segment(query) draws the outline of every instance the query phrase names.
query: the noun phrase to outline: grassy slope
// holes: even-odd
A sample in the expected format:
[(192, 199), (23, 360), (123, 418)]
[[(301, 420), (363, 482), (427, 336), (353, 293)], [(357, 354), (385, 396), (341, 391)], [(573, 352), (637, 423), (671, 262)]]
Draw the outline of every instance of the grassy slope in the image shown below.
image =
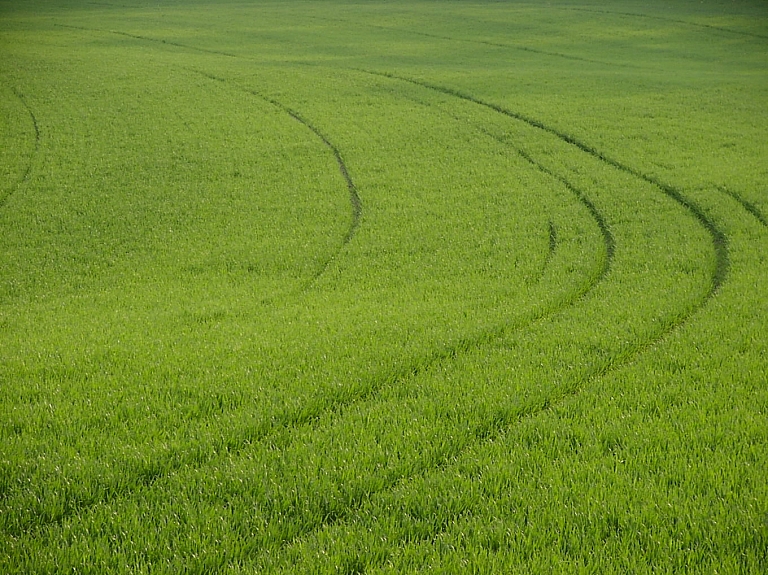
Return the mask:
[[(484, 3), (216, 3), (115, 5), (1, 4), (2, 96), (2, 383), (0, 517), (3, 571), (281, 570), (335, 572), (428, 570), (758, 572), (766, 563), (765, 353), (765, 113), (766, 21), (761, 4), (619, 5)], [(363, 205), (357, 221), (340, 158)]]

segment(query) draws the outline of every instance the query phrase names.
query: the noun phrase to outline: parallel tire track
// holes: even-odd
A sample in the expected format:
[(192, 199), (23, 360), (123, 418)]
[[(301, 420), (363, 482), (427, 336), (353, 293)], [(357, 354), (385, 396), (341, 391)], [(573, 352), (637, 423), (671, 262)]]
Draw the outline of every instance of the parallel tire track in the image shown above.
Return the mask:
[(106, 34), (112, 34), (149, 42), (158, 43), (166, 45), (204, 53), (224, 56), (232, 58), (243, 59), (250, 59), (244, 56), (232, 53), (221, 51), (202, 48), (184, 44), (173, 41), (124, 32), (124, 31), (85, 27), (81, 26), (69, 25), (57, 23), (53, 25), (57, 27), (84, 31), (89, 32), (98, 32)]
[(750, 214), (764, 227), (768, 228), (768, 219), (755, 204), (751, 203), (735, 192), (723, 186), (717, 186), (716, 189), (722, 193), (727, 195), (740, 204), (744, 210)]
[[(465, 38), (459, 38), (400, 28), (367, 23), (366, 22), (365, 26), (390, 32), (398, 32), (435, 39), (444, 40), (451, 42), (461, 42), (515, 50), (573, 61), (577, 61), (608, 66), (624, 68), (638, 68), (633, 65), (593, 59), (557, 52), (538, 49), (516, 44), (508, 44), (484, 40), (480, 40)], [(314, 19), (319, 20), (351, 24), (348, 20), (330, 18), (317, 16), (313, 16)], [(354, 25), (360, 26), (359, 21)]]
[(547, 227), (548, 235), (548, 241), (547, 252), (540, 268), (530, 282), (530, 283), (540, 282), (555, 255), (557, 248), (558, 237), (557, 236), (557, 229), (553, 220), (549, 220)]
[[(295, 111), (278, 101), (256, 91), (232, 83), (226, 79), (199, 70), (187, 69), (212, 80), (220, 82), (257, 97), (270, 104), (280, 109), (302, 124), (317, 136), (332, 152), (337, 161), (341, 173), (345, 180), (349, 191), (352, 208), (352, 222), (342, 240), (342, 244), (339, 253), (351, 240), (359, 226), (362, 216), (362, 204), (357, 190), (339, 150), (327, 137), (312, 124)], [(244, 56), (222, 51), (206, 49), (171, 41), (120, 31), (61, 24), (54, 24), (58, 27), (84, 31), (118, 35), (134, 39), (192, 50), (200, 52), (224, 56), (237, 59), (252, 60)], [(335, 258), (333, 257), (323, 263), (320, 269), (304, 284), (303, 289), (305, 290), (312, 286), (326, 270)]]
[(727, 277), (729, 268), (728, 244), (726, 236), (712, 219), (708, 217), (698, 205), (686, 197), (680, 190), (662, 182), (653, 176), (647, 175), (606, 155), (602, 152), (574, 137), (542, 122), (519, 112), (515, 112), (452, 88), (429, 83), (425, 81), (396, 75), (391, 73), (365, 70), (357, 70), (364, 73), (409, 83), (481, 106), (550, 134), (605, 164), (654, 186), (694, 216), (710, 236), (715, 254), (715, 267), (712, 274), (710, 288), (699, 307), (705, 305), (717, 292)]
[[(344, 509), (329, 508), (316, 515), (319, 519), (312, 521), (305, 519), (293, 537), (282, 543), (281, 547), (287, 548), (306, 536), (323, 528), (345, 522), (356, 511), (362, 508), (372, 496), (389, 492), (394, 488), (415, 480), (434, 470), (445, 467), (467, 450), (476, 444), (489, 441), (518, 421), (550, 408), (558, 402), (549, 397), (544, 397), (516, 409), (498, 410), (492, 418), (475, 427), (465, 441), (459, 441), (427, 459), (423, 459), (412, 465), (407, 474), (393, 474), (389, 481), (381, 483), (378, 490), (366, 492), (348, 500)], [(399, 379), (417, 376), (443, 361), (453, 360), (462, 354), (490, 343), (507, 334), (533, 325), (570, 307), (583, 298), (605, 279), (609, 272), (615, 255), (615, 240), (604, 217), (584, 193), (564, 178), (553, 172), (532, 158), (522, 150), (515, 150), (530, 164), (564, 186), (588, 211), (600, 230), (605, 252), (601, 264), (590, 281), (577, 292), (564, 300), (556, 309), (552, 309), (516, 326), (502, 325), (482, 333), (475, 337), (462, 339), (454, 346), (434, 353), (428, 360), (403, 372), (393, 380), (392, 385)], [(556, 248), (557, 234), (554, 224), (549, 221), (549, 246), (547, 261), (552, 257)], [(249, 560), (256, 550), (250, 546), (251, 551), (231, 560)], [(339, 407), (344, 408), (361, 402), (355, 401)], [(490, 137), (497, 139), (492, 134), (486, 133)]]
[[(552, 134), (609, 165), (655, 186), (692, 214), (710, 235), (715, 254), (716, 264), (711, 276), (710, 288), (701, 300), (691, 305), (679, 316), (661, 323), (655, 335), (643, 341), (632, 342), (577, 381), (520, 409), (500, 408), (492, 419), (474, 431), (476, 441), (462, 445), (457, 449), (446, 453), (430, 466), (418, 469), (410, 476), (400, 478), (397, 482), (382, 489), (378, 493), (388, 492), (395, 485), (403, 485), (433, 470), (445, 467), (471, 447), (492, 440), (521, 420), (553, 409), (565, 400), (578, 394), (586, 385), (628, 364), (672, 332), (686, 323), (690, 317), (702, 309), (717, 292), (727, 277), (729, 268), (727, 238), (711, 219), (707, 217), (701, 209), (677, 190), (605, 156), (589, 146), (546, 125), (453, 90), (390, 74), (366, 72), (420, 85), (426, 88), (451, 95), (489, 108)], [(366, 503), (362, 500), (350, 502), (344, 512), (331, 514), (328, 519), (313, 525), (306, 525), (302, 532), (290, 541), (283, 542), (287, 548), (316, 530), (342, 522)], [(606, 244), (609, 263), (614, 251), (614, 243), (606, 224), (595, 207), (566, 181), (522, 152), (517, 150), (534, 165), (560, 181), (579, 196), (579, 200), (586, 204), (593, 216), (599, 217), (598, 223), (605, 238), (611, 238)], [(604, 277), (608, 270), (607, 265), (600, 276)], [(457, 354), (451, 354), (445, 357), (454, 358)]]
[[(275, 429), (295, 426), (312, 422), (322, 413), (334, 413), (348, 406), (370, 398), (385, 386), (405, 377), (416, 375), (442, 360), (455, 358), (458, 354), (493, 340), (510, 330), (519, 329), (551, 315), (573, 304), (592, 290), (607, 274), (614, 248), (614, 243), (606, 224), (601, 216), (596, 220), (603, 236), (606, 249), (606, 257), (597, 274), (569, 296), (518, 325), (502, 327), (475, 337), (460, 340), (450, 347), (436, 352), (423, 361), (388, 378), (362, 386), (355, 390), (346, 390), (341, 397), (320, 397), (296, 411), (283, 414), (256, 429), (244, 430), (236, 441), (220, 446), (226, 451), (241, 451), (249, 441), (257, 441), (272, 434)], [(711, 221), (707, 220), (700, 209), (686, 200), (675, 190), (668, 188), (646, 176), (638, 175), (642, 179), (656, 185), (691, 211), (702, 222), (713, 237), (715, 245), (723, 246), (717, 253), (717, 265), (708, 299), (715, 293), (727, 274), (727, 247), (724, 237)], [(585, 152), (630, 174), (637, 175), (632, 169), (607, 159), (591, 148), (538, 122), (451, 90), (392, 75), (377, 73), (379, 75), (414, 83), (477, 103), (551, 133)], [(557, 401), (549, 397), (541, 403), (511, 414), (500, 413), (488, 426), (488, 431), (477, 433), (484, 438), (493, 434), (493, 429), (502, 430), (522, 418), (549, 408)], [(144, 485), (149, 486), (167, 473), (167, 467), (151, 465), (147, 471)], [(102, 498), (68, 508), (70, 512), (59, 515), (59, 520), (85, 507), (99, 503)], [(341, 156), (325, 137), (310, 127), (333, 151), (342, 168)], [(300, 122), (305, 123), (297, 113), (274, 101), (264, 98), (272, 103), (279, 106)], [(586, 381), (608, 372), (611, 364), (594, 373)], [(210, 458), (189, 458), (199, 467)], [(593, 216), (600, 215), (592, 204), (585, 204)], [(572, 191), (576, 190), (561, 178), (557, 178)], [(574, 388), (565, 394), (574, 394), (584, 381)], [(667, 329), (665, 333), (682, 323), (682, 319)], [(584, 194), (577, 194), (583, 204)], [(130, 488), (121, 495), (130, 493)]]
[[(322, 141), (332, 152), (349, 191), (349, 199), (352, 211), (352, 220), (342, 240), (341, 246), (333, 256), (325, 261), (321, 267), (304, 286), (305, 291), (318, 279), (352, 239), (361, 222), (363, 210), (363, 206), (356, 187), (339, 150), (322, 132), (297, 112), (280, 102), (256, 91), (239, 86), (234, 86), (239, 90), (257, 97), (278, 108), (303, 125)], [(307, 423), (317, 418), (326, 408), (324, 399), (320, 398), (315, 405), (305, 406), (299, 410), (282, 414), (256, 428), (250, 428), (237, 435), (236, 439), (213, 446), (213, 452), (236, 453), (252, 443), (268, 437), (281, 428), (294, 427)], [(200, 452), (193, 450), (182, 456), (168, 455), (165, 461), (151, 462), (136, 470), (136, 477), (140, 479), (139, 486), (149, 487), (162, 477), (180, 468), (204, 464), (203, 452), (209, 451), (201, 448)], [(35, 523), (39, 525), (58, 524), (73, 514), (103, 502), (131, 492), (130, 488), (118, 489), (110, 485), (103, 485), (102, 496), (80, 498), (74, 497), (47, 517), (38, 517)], [(18, 535), (33, 525), (31, 519), (13, 527), (3, 529), (11, 534)], [(232, 86), (226, 79), (197, 70), (190, 70), (209, 79)], [(39, 142), (39, 131), (36, 120), (30, 109), (28, 109), (33, 118), (37, 137)], [(365, 393), (360, 399), (367, 397)], [(30, 170), (29, 166), (25, 178)]]
[[(224, 453), (235, 456), (252, 444), (276, 436), (280, 430), (314, 424), (324, 414), (338, 413), (349, 407), (372, 399), (383, 389), (407, 378), (414, 377), (440, 362), (453, 359), (461, 354), (490, 342), (504, 335), (530, 326), (560, 312), (585, 297), (606, 277), (613, 259), (615, 242), (602, 214), (590, 203), (585, 194), (564, 179), (553, 174), (529, 159), (537, 167), (565, 186), (585, 206), (596, 223), (602, 236), (605, 253), (594, 270), (579, 286), (542, 308), (514, 322), (500, 325), (494, 328), (456, 341), (384, 378), (373, 379), (334, 393), (316, 396), (299, 408), (274, 415), (257, 425), (238, 430), (215, 445), (199, 446), (199, 449), (166, 455), (161, 461), (151, 461), (137, 468), (135, 474), (139, 481), (133, 485), (123, 477), (119, 488), (107, 483), (90, 497), (70, 496), (65, 504), (56, 512), (44, 517), (36, 516), (33, 524), (37, 527), (52, 524), (59, 524), (68, 517), (99, 504), (128, 495), (138, 489), (149, 488), (160, 479), (183, 467), (202, 467), (215, 457), (211, 453)], [(311, 130), (333, 151), (350, 190), (350, 199), (358, 222), (363, 208), (338, 150), (325, 136), (298, 113), (281, 103), (258, 92), (238, 87), (278, 107)], [(17, 535), (32, 528), (33, 523), (31, 518), (7, 530)], [(550, 224), (550, 258), (556, 245), (556, 229)], [(221, 83), (227, 80), (196, 70), (191, 70)], [(346, 237), (351, 240), (358, 223), (354, 223)], [(485, 436), (488, 431), (478, 431), (478, 435)]]

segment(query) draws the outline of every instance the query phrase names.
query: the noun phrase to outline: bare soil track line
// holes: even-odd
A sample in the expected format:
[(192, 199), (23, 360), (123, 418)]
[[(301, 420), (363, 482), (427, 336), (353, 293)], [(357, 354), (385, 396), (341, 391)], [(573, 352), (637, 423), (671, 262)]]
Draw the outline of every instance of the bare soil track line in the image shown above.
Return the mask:
[(35, 159), (39, 152), (41, 141), (41, 137), (39, 125), (36, 117), (32, 109), (29, 105), (25, 97), (14, 87), (10, 87), (10, 89), (16, 97), (22, 104), (26, 110), (32, 122), (34, 130), (34, 147), (29, 159), (26, 167), (20, 179), (12, 185), (10, 189), (0, 200), (0, 210), (6, 205), (9, 199), (18, 188), (27, 182), (30, 176)]

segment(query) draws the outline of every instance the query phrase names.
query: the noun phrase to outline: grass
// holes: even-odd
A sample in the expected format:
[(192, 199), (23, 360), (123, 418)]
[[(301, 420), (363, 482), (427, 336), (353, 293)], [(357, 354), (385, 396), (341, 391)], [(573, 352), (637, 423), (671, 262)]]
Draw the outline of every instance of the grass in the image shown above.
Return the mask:
[(768, 561), (766, 382), (766, 121), (768, 25), (761, 2), (620, 3), (364, 2), (176, 2), (74, 3), (0, 1), (0, 231), (0, 571), (12, 573), (87, 572), (99, 573), (660, 572), (760, 573)]

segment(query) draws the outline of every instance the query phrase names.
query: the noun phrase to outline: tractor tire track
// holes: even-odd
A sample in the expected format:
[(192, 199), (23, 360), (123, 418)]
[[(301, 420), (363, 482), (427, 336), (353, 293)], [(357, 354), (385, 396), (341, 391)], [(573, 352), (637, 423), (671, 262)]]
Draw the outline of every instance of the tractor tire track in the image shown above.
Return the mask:
[[(347, 186), (352, 213), (352, 220), (336, 253), (324, 262), (321, 267), (301, 288), (305, 291), (315, 283), (352, 239), (362, 220), (363, 206), (356, 187), (339, 150), (321, 131), (295, 111), (278, 101), (252, 90), (237, 86), (239, 90), (257, 97), (278, 108), (303, 125), (322, 141), (332, 152)], [(16, 536), (31, 528), (33, 524), (44, 525), (58, 524), (75, 513), (92, 507), (119, 495), (129, 493), (132, 489), (119, 489), (107, 482), (94, 497), (72, 495), (57, 511), (38, 514), (36, 520), (29, 516), (27, 520), (17, 521), (13, 526), (3, 525), (2, 530)], [(305, 406), (300, 410), (283, 414), (256, 428), (252, 428), (240, 433), (234, 441), (221, 442), (213, 447), (214, 452), (230, 452), (237, 451), (245, 446), (270, 436), (278, 429), (304, 424), (316, 418), (324, 409), (325, 402), (321, 400), (315, 408)], [(184, 455), (170, 454), (162, 461), (150, 461), (138, 466), (134, 472), (140, 486), (149, 487), (159, 479), (175, 470), (198, 463), (205, 457), (201, 454), (206, 450), (202, 449)], [(40, 131), (36, 118), (23, 97), (14, 90), (15, 94), (24, 104), (33, 120), (36, 138), (36, 152), (40, 144)], [(189, 70), (208, 78), (232, 86), (228, 80), (197, 70)], [(31, 159), (21, 183), (29, 177), (32, 164)], [(1, 208), (11, 194), (7, 194), (0, 202)]]
[[(390, 377), (355, 390), (345, 390), (340, 397), (320, 397), (298, 410), (284, 413), (273, 419), (272, 423), (266, 422), (257, 428), (251, 428), (239, 436), (246, 437), (246, 441), (230, 441), (221, 447), (227, 451), (240, 451), (249, 443), (271, 435), (276, 428), (296, 427), (305, 423), (312, 423), (321, 413), (335, 413), (350, 405), (363, 401), (373, 396), (386, 385), (405, 377), (416, 375), (438, 362), (447, 359), (454, 358), (460, 353), (495, 339), (501, 334), (530, 325), (571, 305), (589, 293), (607, 274), (613, 252), (614, 240), (608, 238), (610, 233), (604, 221), (598, 224), (603, 234), (606, 248), (606, 256), (598, 272), (577, 290), (550, 308), (535, 314), (527, 321), (482, 334), (478, 337), (462, 339), (448, 349), (436, 352), (427, 359)], [(549, 408), (553, 403), (549, 398), (522, 411), (518, 410), (512, 417), (501, 415), (495, 418), (488, 426), (488, 430), (477, 433), (479, 437), (488, 437), (494, 429), (503, 429), (523, 417), (529, 416)], [(713, 277), (713, 286), (708, 298), (715, 293), (727, 274), (727, 247), (723, 238), (722, 244), (725, 251), (718, 251), (718, 269), (723, 271)], [(168, 472), (168, 467), (161, 465), (149, 465), (142, 484), (149, 487)], [(562, 139), (601, 159), (606, 160), (589, 149), (570, 140), (556, 131), (528, 121), (528, 123), (557, 135)], [(76, 509), (70, 507), (69, 512), (60, 516), (62, 518), (91, 505), (105, 501), (102, 496), (89, 503), (84, 501), (85, 505), (76, 505)], [(202, 466), (211, 457), (202, 457), (198, 455), (188, 459), (197, 467)], [(512, 117), (516, 116), (474, 99), (463, 97)], [(699, 220), (704, 220), (704, 214), (694, 206), (692, 210)], [(711, 223), (706, 228), (716, 237), (717, 228)], [(590, 203), (587, 207), (594, 216), (596, 209)], [(597, 373), (593, 377), (609, 371), (607, 367)], [(438, 90), (453, 95), (458, 95), (447, 89)], [(122, 492), (124, 496), (135, 489), (129, 488)], [(298, 114), (291, 113), (296, 120), (302, 121)], [(426, 88), (435, 89), (432, 85), (422, 84)], [(393, 78), (401, 79), (391, 75), (379, 74)], [(629, 173), (634, 173), (628, 168), (624, 168)], [(408, 79), (402, 79), (414, 83), (419, 83)], [(579, 386), (570, 393), (576, 393)], [(646, 181), (656, 183), (646, 177)], [(675, 194), (673, 189), (669, 195)], [(256, 92), (257, 97), (263, 97)], [(668, 331), (674, 329), (674, 324)], [(724, 260), (726, 265), (721, 265)], [(173, 465), (177, 468), (182, 466)]]
[(155, 38), (136, 34), (129, 33), (122, 31), (87, 27), (55, 23), (54, 26), (61, 28), (65, 28), (89, 32), (97, 32), (105, 34), (110, 34), (117, 35), (139, 40), (161, 44), (203, 53), (211, 54), (240, 59), (251, 60), (245, 56), (222, 51), (207, 49), (184, 44), (168, 40)]
[(606, 155), (592, 146), (570, 135), (531, 117), (507, 109), (452, 88), (441, 86), (424, 81), (388, 73), (357, 69), (361, 72), (405, 82), (476, 104), (550, 134), (601, 162), (618, 170), (654, 186), (691, 214), (707, 232), (710, 236), (715, 255), (715, 265), (711, 278), (711, 284), (699, 307), (703, 307), (717, 292), (727, 277), (730, 266), (729, 262), (727, 237), (712, 219), (708, 217), (698, 205), (683, 195), (680, 190)]
[(548, 241), (547, 252), (540, 268), (535, 275), (529, 282), (531, 284), (538, 283), (542, 279), (555, 255), (557, 248), (558, 237), (557, 236), (557, 229), (553, 220), (549, 219), (547, 227), (548, 235)]
[[(296, 112), (278, 101), (270, 98), (256, 91), (235, 85), (226, 79), (197, 70), (182, 68), (208, 78), (225, 84), (238, 90), (255, 96), (285, 112), (312, 132), (331, 150), (339, 166), (340, 171), (348, 187), (352, 209), (352, 221), (343, 239), (337, 254), (350, 242), (360, 224), (362, 217), (362, 203), (357, 190), (339, 150), (322, 132)], [(239, 59), (253, 60), (244, 56), (221, 51), (211, 50), (136, 34), (119, 31), (60, 24), (55, 24), (55, 26), (91, 32), (119, 35), (134, 39), (178, 47), (191, 50)], [(336, 257), (332, 257), (324, 263), (321, 267), (302, 287), (302, 291), (307, 291), (325, 272)]]
[[(606, 158), (595, 151), (591, 154), (615, 167), (655, 185), (693, 214), (706, 229), (712, 238), (716, 254), (716, 268), (712, 278), (712, 286), (704, 301), (699, 303), (691, 313), (691, 314), (705, 305), (707, 300), (713, 297), (727, 277), (728, 271), (728, 261), (727, 238), (712, 221), (707, 219), (705, 215), (698, 206), (686, 198), (676, 189), (669, 187), (649, 176), (645, 176), (629, 167), (625, 167)], [(644, 347), (638, 347), (628, 355), (629, 359), (624, 359), (618, 366), (610, 363), (603, 368), (597, 370), (581, 382), (571, 395), (577, 393), (579, 388), (589, 381), (603, 375), (625, 363), (640, 354), (642, 350), (654, 344), (661, 339), (668, 333), (685, 322), (687, 318), (677, 322), (673, 322), (663, 331), (662, 335)], [(489, 426), (488, 434), (494, 433), (494, 429), (502, 430), (513, 424), (522, 417), (528, 417), (552, 408), (558, 402), (552, 403), (545, 401), (542, 406), (533, 408), (529, 411), (523, 413), (519, 412), (512, 418), (502, 416), (494, 420)], [(408, 373), (415, 375), (428, 368), (433, 364), (444, 359), (453, 358), (462, 351), (474, 347), (471, 340), (463, 340), (447, 353), (439, 352), (432, 356), (432, 358), (422, 365), (415, 368)], [(349, 186), (353, 186), (344, 167), (339, 153), (319, 132), (304, 122), (301, 116), (278, 103), (266, 99), (267, 101), (279, 106), (296, 120), (304, 124), (321, 138), (333, 150), (345, 178)], [(472, 97), (464, 97), (449, 89), (438, 89), (423, 82), (422, 86), (456, 96), (490, 108), (511, 117), (517, 117), (511, 113), (503, 111), (490, 104), (485, 103)], [(608, 270), (614, 249), (606, 244), (606, 249), (608, 256), (604, 269), (599, 275), (598, 281), (604, 277)], [(563, 134), (560, 138), (590, 154), (590, 147), (579, 144), (576, 140), (568, 141), (569, 136)], [(556, 232), (554, 227), (550, 222), (550, 252), (553, 253), (552, 245), (556, 245)], [(765, 226), (765, 219), (759, 211), (756, 212), (746, 207), (745, 203), (739, 200), (741, 204)], [(152, 484), (161, 474), (148, 476), (147, 486)], [(602, 225), (597, 222), (605, 238), (605, 232), (610, 233), (604, 221)], [(130, 37), (157, 42), (165, 42), (153, 39), (123, 34)], [(306, 418), (296, 417), (295, 422), (310, 422), (312, 418)], [(575, 296), (574, 302), (585, 295), (592, 289), (589, 288), (579, 295)], [(225, 56), (238, 57), (231, 54), (216, 52), (200, 49), (202, 51), (221, 54)], [(587, 205), (593, 215), (598, 212), (595, 207)], [(485, 342), (486, 338), (473, 340), (475, 344)], [(172, 43), (170, 44), (191, 49), (195, 48)], [(546, 129), (554, 135), (560, 134), (552, 129)], [(36, 121), (34, 121), (39, 142), (39, 132)], [(24, 177), (28, 177), (31, 167), (31, 163)], [(549, 172), (552, 176), (565, 183), (562, 179)], [(418, 84), (418, 82), (408, 79), (398, 78)], [(259, 93), (251, 92), (255, 95), (264, 98)], [(210, 77), (215, 80), (226, 81), (218, 78)], [(531, 126), (542, 127), (528, 122)], [(390, 75), (381, 74), (393, 78), (397, 77)], [(353, 228), (349, 237), (355, 232)], [(409, 376), (407, 372), (403, 372), (405, 376)], [(516, 118), (523, 120), (522, 116)], [(489, 341), (495, 338), (491, 336)], [(369, 397), (364, 395), (362, 399)], [(728, 191), (722, 190), (730, 195)], [(353, 507), (350, 512), (354, 511)]]
[[(701, 300), (690, 305), (679, 316), (660, 322), (655, 335), (643, 341), (631, 342), (601, 364), (595, 367), (580, 379), (526, 405), (521, 408), (499, 408), (495, 415), (473, 431), (476, 440), (467, 442), (456, 449), (442, 454), (432, 465), (419, 468), (411, 475), (403, 477), (375, 493), (368, 493), (366, 500), (352, 501), (344, 511), (330, 514), (328, 519), (308, 528), (305, 532), (284, 543), (280, 550), (289, 548), (308, 535), (320, 529), (346, 521), (373, 496), (390, 492), (393, 487), (406, 485), (427, 474), (449, 466), (470, 449), (492, 441), (521, 421), (551, 411), (568, 399), (575, 396), (590, 383), (629, 364), (687, 322), (689, 318), (702, 309), (717, 292), (727, 277), (729, 266), (726, 237), (699, 207), (675, 189), (658, 182), (653, 178), (641, 174), (637, 177), (657, 187), (691, 213), (710, 235), (716, 258), (716, 264), (711, 276), (710, 288)], [(606, 245), (609, 257), (613, 258), (614, 246), (610, 232), (595, 206), (565, 180), (534, 160), (523, 151), (514, 149), (538, 168), (564, 184), (586, 205), (594, 217), (599, 216), (598, 224), (606, 237), (611, 237), (611, 243)], [(614, 160), (605, 158), (601, 153), (571, 137), (531, 120), (522, 120), (526, 123), (558, 136), (562, 140), (624, 172), (634, 175), (641, 173)], [(393, 75), (369, 72), (413, 83), (485, 106), (498, 111), (494, 105), (485, 103), (473, 97), (458, 94), (452, 90)], [(431, 536), (435, 537), (465, 510), (461, 509), (441, 522), (441, 528)], [(513, 112), (501, 111), (505, 115), (510, 116)], [(501, 138), (488, 134), (502, 143)], [(446, 357), (455, 358), (457, 353)], [(514, 119), (523, 119), (513, 114)], [(606, 267), (603, 276), (608, 272)]]
[[(483, 40), (479, 40), (447, 36), (388, 26), (365, 23), (366, 27), (383, 30), (390, 32), (398, 32), (435, 39), (444, 40), (452, 42), (461, 42), (516, 50), (541, 55), (569, 60), (622, 68), (641, 68), (634, 65), (593, 59), (557, 52), (543, 50), (517, 44), (508, 44)], [(318, 20), (347, 24), (352, 24), (348, 20), (316, 16), (311, 17)], [(353, 25), (360, 26), (359, 21)]]
[(739, 194), (723, 186), (716, 186), (715, 189), (731, 198), (741, 205), (744, 210), (750, 214), (764, 227), (768, 228), (768, 219), (756, 205), (746, 200)]
[[(615, 241), (604, 218), (583, 193), (564, 179), (549, 172), (544, 167), (531, 163), (565, 186), (587, 209), (601, 233), (604, 251), (593, 271), (573, 291), (565, 294), (539, 309), (515, 321), (460, 339), (384, 377), (370, 379), (350, 388), (316, 396), (298, 408), (273, 415), (258, 424), (239, 429), (214, 444), (208, 444), (178, 453), (165, 454), (161, 459), (142, 462), (131, 474), (138, 480), (131, 485), (124, 473), (115, 483), (107, 481), (92, 495), (69, 494), (55, 512), (45, 511), (30, 514), (12, 526), (6, 525), (4, 530), (15, 536), (23, 534), (31, 535), (48, 525), (59, 525), (67, 518), (100, 504), (126, 497), (141, 489), (149, 489), (160, 479), (181, 468), (198, 468), (209, 463), (220, 453), (233, 456), (266, 439), (276, 437), (282, 430), (315, 424), (323, 414), (338, 414), (349, 407), (374, 399), (383, 389), (396, 385), (399, 381), (416, 376), (440, 362), (454, 359), (463, 353), (491, 342), (504, 335), (527, 328), (560, 312), (586, 297), (609, 273), (615, 250)], [(349, 175), (337, 149), (321, 132), (305, 121), (301, 115), (277, 101), (255, 91), (237, 87), (278, 107), (311, 130), (332, 150), (346, 179)], [(363, 210), (350, 177), (348, 181), (353, 209), (359, 216)], [(553, 256), (557, 240), (556, 228), (550, 222), (548, 259)], [(228, 82), (222, 78), (197, 70), (187, 69), (219, 82)], [(358, 224), (350, 228), (346, 238), (351, 239)], [(445, 454), (446, 460), (454, 455)]]
[[(394, 473), (374, 491), (368, 490), (350, 498), (342, 509), (328, 507), (316, 512), (315, 517), (321, 518), (314, 521), (303, 518), (297, 532), (288, 540), (281, 542), (281, 549), (288, 548), (303, 538), (321, 529), (345, 522), (372, 497), (389, 492), (396, 487), (409, 483), (434, 471), (448, 466), (454, 460), (475, 445), (489, 441), (517, 422), (549, 408), (556, 404), (551, 395), (506, 412), (499, 411), (489, 420), (483, 422), (470, 432), (465, 441), (458, 441), (451, 446), (409, 465), (407, 473)], [(435, 352), (426, 360), (394, 376), (387, 386), (394, 386), (400, 380), (417, 376), (442, 362), (454, 360), (463, 354), (491, 343), (506, 335), (529, 327), (561, 312), (582, 299), (608, 276), (615, 254), (615, 240), (603, 215), (581, 190), (522, 151), (515, 150), (534, 167), (562, 184), (588, 211), (600, 230), (605, 252), (599, 267), (589, 281), (569, 297), (565, 298), (553, 309), (538, 314), (528, 321), (522, 321), (516, 325), (504, 324), (471, 337), (462, 339), (452, 346)], [(361, 403), (377, 394), (385, 386), (381, 386), (357, 400), (340, 404), (330, 412), (341, 417), (343, 410)], [(550, 220), (547, 262), (553, 257), (557, 243), (557, 234), (554, 223)], [(231, 559), (232, 562), (253, 559), (254, 551)], [(489, 136), (508, 146), (505, 142), (486, 132)]]
[(15, 96), (21, 103), (25, 109), (31, 120), (34, 131), (34, 146), (22, 175), (15, 183), (10, 186), (9, 190), (0, 200), (0, 210), (6, 205), (9, 199), (15, 192), (20, 187), (27, 183), (31, 174), (35, 159), (38, 156), (41, 144), (41, 134), (39, 124), (34, 112), (23, 95), (16, 88), (11, 86), (10, 89)]
[(568, 7), (559, 7), (562, 9), (567, 10), (620, 16), (654, 20), (673, 23), (682, 24), (687, 26), (705, 29), (725, 33), (763, 39), (768, 39), (768, 36), (760, 34), (718, 26), (659, 16), (639, 13), (623, 12), (586, 8)]
[(363, 214), (363, 205), (356, 186), (353, 181), (339, 149), (330, 141), (324, 133), (297, 112), (284, 104), (257, 91), (240, 86), (226, 79), (199, 70), (187, 69), (207, 78), (224, 84), (229, 87), (254, 96), (276, 107), (301, 124), (315, 135), (333, 154), (341, 174), (345, 181), (348, 190), (352, 216), (351, 221), (339, 247), (334, 254), (323, 263), (318, 271), (304, 284), (302, 291), (308, 290), (325, 272), (333, 261), (337, 259), (346, 246), (350, 243), (361, 223)]

